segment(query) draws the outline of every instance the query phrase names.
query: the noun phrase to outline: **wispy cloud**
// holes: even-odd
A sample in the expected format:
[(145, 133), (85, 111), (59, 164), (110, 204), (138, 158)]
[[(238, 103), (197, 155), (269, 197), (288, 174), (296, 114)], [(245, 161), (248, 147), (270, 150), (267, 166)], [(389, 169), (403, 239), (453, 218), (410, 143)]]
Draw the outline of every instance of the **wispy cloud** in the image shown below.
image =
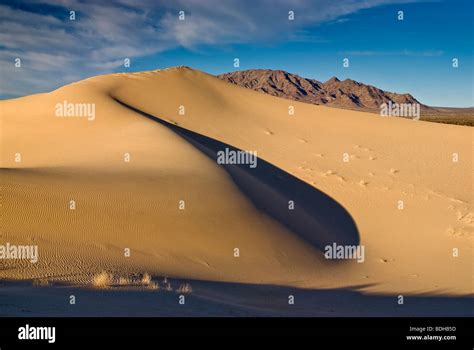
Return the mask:
[[(48, 90), (69, 82), (71, 77), (82, 77), (111, 72), (120, 68), (124, 58), (141, 57), (179, 47), (194, 48), (204, 45), (218, 45), (286, 40), (315, 42), (325, 40), (307, 34), (305, 27), (333, 21), (360, 10), (389, 3), (409, 2), (404, 0), (369, 0), (363, 1), (343, 0), (339, 1), (327, 0), (312, 1), (308, 0), (263, 0), (259, 1), (241, 0), (178, 0), (173, 2), (164, 0), (119, 0), (114, 2), (67, 0), (32, 0), (23, 6), (15, 5), (0, 5), (0, 50), (1, 78), (7, 83), (2, 86), (1, 95), (10, 97)], [(16, 69), (13, 62), (17, 57), (22, 59), (22, 67)], [(290, 10), (295, 12), (295, 21), (289, 21), (287, 15)], [(69, 20), (70, 10), (76, 11), (76, 21)], [(185, 21), (178, 19), (178, 11), (185, 11)]]
[(348, 56), (400, 56), (423, 57), (438, 57), (444, 54), (444, 50), (434, 50), (416, 51), (404, 49), (405, 50), (389, 51), (380, 51), (364, 50), (360, 50), (348, 51), (340, 52), (340, 54)]

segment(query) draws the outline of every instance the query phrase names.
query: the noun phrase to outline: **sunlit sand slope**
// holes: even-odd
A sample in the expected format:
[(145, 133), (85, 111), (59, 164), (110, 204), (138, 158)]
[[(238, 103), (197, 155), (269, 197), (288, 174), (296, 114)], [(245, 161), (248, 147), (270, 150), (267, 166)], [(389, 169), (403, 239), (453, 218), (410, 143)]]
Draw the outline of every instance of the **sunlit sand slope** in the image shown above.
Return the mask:
[[(269, 96), (235, 86), (199, 71), (184, 67), (150, 72), (99, 76), (66, 86), (52, 92), (1, 102), (1, 173), (2, 195), (0, 244), (38, 245), (40, 259), (34, 264), (24, 260), (0, 260), (0, 277), (4, 279), (33, 279), (42, 278), (89, 285), (95, 275), (105, 270), (118, 277), (144, 273), (181, 278), (319, 288), (364, 286), (363, 291), (374, 293), (424, 293), (458, 295), (472, 294), (474, 227), (472, 204), (472, 128), (379, 117), (369, 114), (305, 104)], [(324, 247), (332, 242), (364, 246), (364, 262), (327, 260), (323, 255)], [(257, 167), (221, 165), (216, 162), (217, 151), (225, 149), (257, 151)], [(65, 102), (94, 104), (95, 118), (56, 116), (56, 104)], [(295, 209), (288, 209), (291, 200)]]

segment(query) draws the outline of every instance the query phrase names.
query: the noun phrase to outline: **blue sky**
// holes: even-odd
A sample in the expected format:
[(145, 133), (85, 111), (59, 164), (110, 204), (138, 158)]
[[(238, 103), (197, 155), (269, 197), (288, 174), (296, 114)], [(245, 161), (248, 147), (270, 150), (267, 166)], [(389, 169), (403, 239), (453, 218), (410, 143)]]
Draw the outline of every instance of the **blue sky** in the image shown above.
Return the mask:
[[(375, 0), (358, 1), (348, 0), (335, 1), (273, 0), (250, 1), (240, 0), (181, 0), (176, 1), (122, 0), (111, 2), (66, 0), (41, 1), (32, 0), (27, 3), (10, 1), (0, 7), (0, 72), (1, 76), (0, 97), (7, 98), (52, 90), (62, 85), (94, 75), (122, 71), (150, 70), (179, 65), (186, 65), (214, 74), (237, 70), (260, 68), (282, 69), (305, 77), (324, 81), (334, 76), (344, 79), (348, 78), (374, 85), (385, 90), (412, 94), (423, 103), (438, 106), (474, 107), (473, 94), (473, 0), (426, 2)], [(123, 60), (126, 56), (131, 59), (131, 68), (123, 68)], [(76, 11), (76, 21), (70, 21), (68, 16), (71, 9)], [(16, 68), (13, 61), (18, 57), (22, 59), (22, 68)], [(185, 10), (186, 19), (179, 22), (177, 13)], [(295, 21), (288, 21), (288, 10), (295, 12)], [(240, 58), (240, 68), (233, 68), (233, 58)], [(452, 58), (459, 59), (459, 68), (452, 68)], [(341, 61), (345, 58), (349, 58), (349, 68), (344, 68)], [(404, 11), (404, 21), (397, 20), (398, 11)]]

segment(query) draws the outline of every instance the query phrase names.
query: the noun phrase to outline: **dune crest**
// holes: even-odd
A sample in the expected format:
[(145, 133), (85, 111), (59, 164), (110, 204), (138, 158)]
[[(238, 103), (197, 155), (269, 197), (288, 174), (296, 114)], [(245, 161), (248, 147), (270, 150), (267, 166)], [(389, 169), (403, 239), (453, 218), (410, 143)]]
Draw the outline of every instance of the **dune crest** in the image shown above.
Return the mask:
[[(474, 228), (472, 202), (472, 137), (472, 128), (379, 117), (367, 113), (316, 106), (265, 95), (230, 84), (205, 73), (186, 67), (165, 70), (93, 77), (61, 88), (53, 92), (0, 102), (1, 114), (2, 240), (17, 244), (38, 244), (40, 258), (36, 265), (14, 260), (2, 260), (0, 279), (46, 278), (72, 283), (89, 284), (100, 271), (138, 273), (204, 280), (321, 288), (345, 288), (361, 285), (366, 293), (442, 293), (450, 295), (472, 295), (472, 265)], [(217, 164), (212, 154), (222, 147), (256, 151), (260, 160), (255, 172)], [(365, 263), (353, 261), (336, 262), (325, 259), (321, 251), (333, 239), (337, 242), (365, 245)], [(94, 118), (69, 118), (55, 116), (55, 105), (65, 102), (94, 104)], [(296, 218), (281, 206), (294, 199)], [(453, 249), (458, 249), (459, 255), (453, 257)], [(290, 103), (295, 114), (288, 114)]]

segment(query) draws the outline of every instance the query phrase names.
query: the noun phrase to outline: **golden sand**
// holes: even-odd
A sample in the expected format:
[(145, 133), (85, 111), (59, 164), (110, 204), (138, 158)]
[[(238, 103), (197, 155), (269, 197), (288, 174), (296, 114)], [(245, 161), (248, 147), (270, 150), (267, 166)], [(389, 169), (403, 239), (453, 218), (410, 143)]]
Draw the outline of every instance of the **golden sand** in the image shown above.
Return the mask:
[[(472, 154), (473, 128), (392, 118), (384, 118), (371, 114), (299, 103), (240, 88), (197, 70), (183, 67), (157, 71), (99, 76), (68, 85), (52, 92), (0, 102), (1, 130), (1, 225), (0, 244), (38, 245), (39, 259), (35, 264), (19, 259), (0, 260), (0, 279), (48, 279), (89, 285), (101, 271), (109, 271), (116, 276), (141, 273), (179, 278), (321, 288), (364, 286), (368, 293), (419, 293), (465, 295), (473, 293), (474, 216), (472, 206)], [(242, 150), (256, 151), (261, 165), (266, 162), (276, 177), (283, 176), (280, 188), (242, 174), (230, 172), (210, 158), (201, 146), (177, 130), (188, 131)], [(316, 243), (327, 241), (340, 224), (322, 215), (326, 201), (347, 211), (347, 218), (353, 221), (365, 253), (364, 261), (327, 261)], [(292, 183), (313, 193), (304, 204), (297, 199), (294, 204), (302, 219), (289, 224), (268, 213), (283, 200), (278, 191)], [(56, 104), (93, 103), (95, 118), (56, 116)], [(315, 237), (315, 242), (301, 235), (306, 226)], [(311, 198), (319, 198), (315, 206), (311, 207)], [(290, 104), (294, 109), (294, 116), (288, 113)]]

